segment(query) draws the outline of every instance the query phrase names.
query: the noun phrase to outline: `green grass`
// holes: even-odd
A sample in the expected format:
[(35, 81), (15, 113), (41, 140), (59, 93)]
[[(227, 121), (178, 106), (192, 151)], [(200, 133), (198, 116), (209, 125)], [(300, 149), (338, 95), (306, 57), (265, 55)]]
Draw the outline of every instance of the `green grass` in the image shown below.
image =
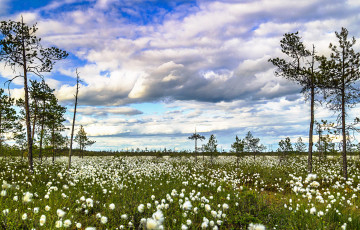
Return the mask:
[[(76, 223), (81, 223), (81, 229), (91, 226), (100, 229), (116, 229), (122, 227), (129, 229), (129, 221), (134, 226), (132, 229), (146, 228), (146, 224), (140, 225), (142, 218), (149, 219), (158, 208), (164, 214), (163, 229), (180, 229), (189, 219), (191, 223), (187, 229), (201, 229), (205, 217), (209, 220), (207, 229), (212, 229), (211, 220), (220, 229), (247, 229), (250, 223), (261, 223), (268, 229), (341, 229), (342, 224), (347, 223), (346, 229), (357, 229), (360, 225), (359, 198), (352, 195), (358, 193), (360, 173), (358, 160), (349, 160), (349, 183), (341, 178), (341, 162), (339, 158), (327, 159), (324, 163), (314, 159), (314, 168), (319, 186), (312, 189), (306, 181), (306, 157), (291, 157), (279, 164), (279, 158), (274, 156), (257, 157), (255, 162), (251, 156), (241, 158), (238, 168), (235, 157), (226, 157), (216, 157), (212, 163), (209, 157), (203, 161), (200, 157), (196, 163), (192, 157), (86, 157), (82, 159), (74, 157), (73, 166), (70, 172), (66, 171), (67, 158), (58, 158), (54, 165), (49, 159), (41, 165), (35, 160), (35, 170), (33, 176), (28, 172), (26, 162), (18, 158), (0, 157), (0, 181), (3, 185), (2, 191), (6, 191), (6, 196), (0, 196), (0, 229), (56, 229), (55, 222), (69, 219), (72, 223), (68, 229), (76, 229)], [(34, 194), (32, 201), (27, 203), (21, 201), (26, 191)], [(295, 193), (293, 189), (296, 182), (302, 183), (304, 191)], [(190, 200), (192, 206), (191, 210), (183, 210), (182, 205), (186, 199)], [(81, 197), (93, 199), (93, 207), (88, 207)], [(57, 216), (57, 208), (67, 212), (63, 218)], [(46, 223), (40, 227), (40, 215), (46, 215)], [(99, 214), (108, 218), (107, 223), (102, 223), (100, 218), (95, 217)], [(140, 213), (137, 208), (141, 204), (145, 205), (144, 212)], [(316, 208), (315, 214), (309, 214), (312, 207)], [(109, 207), (112, 202), (116, 206), (113, 211)], [(27, 220), (22, 220), (23, 213), (27, 213)], [(322, 196), (323, 204), (315, 196)], [(211, 211), (205, 209), (206, 204), (210, 205)], [(12, 186), (7, 189), (4, 180)], [(222, 209), (224, 204), (229, 206), (227, 210)], [(35, 207), (39, 207), (39, 212), (34, 212)], [(44, 210), (46, 206), (51, 207), (49, 211)], [(311, 200), (305, 195), (312, 194)], [(18, 196), (18, 201), (14, 201), (14, 196)], [(9, 209), (7, 215), (2, 211)], [(49, 199), (44, 198), (48, 193)]]

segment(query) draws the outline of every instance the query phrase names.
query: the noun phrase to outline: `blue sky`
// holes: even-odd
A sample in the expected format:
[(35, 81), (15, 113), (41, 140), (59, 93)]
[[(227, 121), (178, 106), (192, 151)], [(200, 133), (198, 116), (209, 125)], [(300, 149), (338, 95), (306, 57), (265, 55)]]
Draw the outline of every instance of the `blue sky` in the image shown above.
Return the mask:
[[(282, 56), (279, 44), (283, 33), (299, 31), (307, 47), (315, 44), (319, 54), (329, 55), (328, 44), (336, 41), (334, 32), (346, 26), (353, 37), (360, 38), (360, 5), (358, 1), (312, 0), (297, 1), (277, 0), (162, 1), (150, 0), (108, 0), (20, 1), (0, 0), (0, 20), (18, 20), (22, 14), (27, 24), (37, 23), (44, 46), (56, 46), (69, 52), (69, 58), (57, 63), (52, 73), (46, 76), (46, 81), (53, 88), (60, 102), (68, 107), (67, 126), (72, 116), (72, 106), (75, 89), (76, 67), (83, 81), (79, 94), (79, 108), (76, 126), (84, 125), (86, 132), (97, 142), (91, 149), (104, 150), (117, 150), (131, 148), (166, 149), (193, 149), (193, 143), (186, 138), (196, 129), (208, 138), (212, 133), (216, 135), (220, 147), (227, 151), (237, 135), (242, 138), (249, 130), (267, 146), (276, 151), (278, 141), (288, 136), (294, 141), (300, 136), (307, 142), (309, 115), (309, 104), (305, 102), (296, 84), (274, 76), (274, 68), (267, 60), (272, 57)], [(318, 106), (315, 119), (335, 120), (335, 116), (324, 107)], [(12, 95), (22, 97), (21, 79), (12, 85)], [(0, 67), (0, 81), (4, 82), (13, 75), (12, 71)], [(350, 119), (360, 112), (359, 106), (349, 111)]]

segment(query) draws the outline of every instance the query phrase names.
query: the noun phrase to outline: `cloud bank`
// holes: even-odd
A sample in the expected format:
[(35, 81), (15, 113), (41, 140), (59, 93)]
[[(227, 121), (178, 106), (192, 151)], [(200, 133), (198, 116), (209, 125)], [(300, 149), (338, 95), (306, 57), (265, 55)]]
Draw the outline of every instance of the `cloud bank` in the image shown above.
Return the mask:
[[(47, 76), (56, 90), (56, 95), (63, 104), (73, 103), (75, 68), (77, 68), (83, 81), (79, 95), (81, 123), (86, 124), (89, 131), (93, 136), (154, 135), (186, 135), (192, 132), (195, 124), (202, 127), (203, 132), (222, 132), (230, 136), (249, 129), (256, 131), (261, 135), (270, 135), (269, 141), (288, 134), (293, 136), (306, 135), (308, 107), (304, 102), (298, 86), (286, 80), (274, 77), (274, 68), (267, 60), (272, 57), (282, 56), (279, 44), (283, 33), (299, 31), (305, 43), (309, 47), (315, 44), (319, 54), (329, 54), (328, 43), (336, 41), (334, 32), (346, 26), (352, 36), (360, 37), (358, 12), (360, 12), (360, 5), (357, 1), (317, 0), (308, 0), (297, 2), (283, 0), (227, 1), (121, 1), (104, 0), (92, 1), (67, 0), (51, 2), (34, 10), (23, 10), (21, 13), (28, 23), (38, 22), (39, 35), (47, 45), (55, 45), (70, 52), (70, 58), (56, 65), (55, 71), (60, 77), (53, 75)], [(133, 108), (144, 103), (162, 104), (163, 111), (150, 110), (144, 112), (142, 107)], [(319, 116), (329, 117), (329, 113), (319, 112)], [(3, 77), (8, 77), (9, 73), (1, 72)], [(16, 13), (11, 18), (18, 18), (20, 13)], [(7, 4), (0, 1), (0, 6)]]

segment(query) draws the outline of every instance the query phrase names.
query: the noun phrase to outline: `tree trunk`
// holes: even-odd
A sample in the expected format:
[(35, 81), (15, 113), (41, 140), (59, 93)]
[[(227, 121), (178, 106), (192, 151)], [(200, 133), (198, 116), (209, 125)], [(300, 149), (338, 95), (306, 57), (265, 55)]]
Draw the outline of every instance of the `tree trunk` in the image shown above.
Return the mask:
[(1, 126), (2, 128), (2, 115), (0, 111), (0, 153), (2, 153), (2, 131)]
[(311, 93), (310, 98), (311, 102), (310, 109), (310, 120), (309, 137), (309, 143), (308, 160), (308, 173), (312, 173), (312, 162), (313, 144), (313, 135), (314, 117), (314, 108), (315, 100), (314, 102), (315, 94), (315, 90), (313, 85), (311, 88)]
[(319, 153), (318, 157), (320, 162), (322, 154), (321, 138), (321, 127), (319, 123), (318, 128), (318, 137), (319, 135), (318, 140), (319, 138), (318, 143), (318, 155)]
[(35, 105), (34, 116), (32, 128), (32, 140), (34, 140), (35, 128), (36, 121), (37, 117), (37, 102), (35, 99)]
[(195, 161), (197, 161), (197, 140), (195, 137)]
[(79, 76), (77, 71), (76, 69), (77, 79), (77, 85), (75, 97), (74, 116), (73, 114), (73, 117), (72, 128), (70, 142), (69, 152), (68, 167), (68, 171), (70, 170), (71, 164), (72, 148), (73, 137), (74, 131), (75, 121), (77, 105), (78, 96), (79, 82)]
[[(28, 157), (29, 167), (31, 174), (33, 171), (33, 163), (32, 148), (33, 144), (31, 134), (30, 114), (29, 107), (29, 96), (27, 80), (27, 65), (26, 61), (25, 44), (23, 37), (22, 39), (22, 51), (23, 65), (24, 81), (25, 101), (26, 122), (27, 130), (28, 153)], [(23, 26), (23, 22), (22, 20), (22, 24)]]
[(342, 153), (343, 161), (343, 177), (347, 180), (348, 177), (347, 172), (347, 164), (346, 141), (347, 143), (346, 136), (346, 129), (345, 104), (345, 81), (343, 76), (342, 81), (342, 96), (342, 103), (341, 107), (342, 109), (341, 113), (342, 125), (342, 133), (343, 141), (342, 139), (343, 145), (343, 149)]
[(45, 95), (42, 96), (44, 96), (43, 101), (43, 111), (41, 124), (40, 139), (40, 145), (39, 149), (40, 147), (39, 154), (40, 161), (42, 164), (42, 145), (43, 141), (44, 129), (45, 118), (46, 102)]
[(54, 133), (55, 125), (53, 122), (52, 133), (52, 154), (53, 152), (52, 157), (52, 161), (54, 165), (55, 157), (55, 137)]

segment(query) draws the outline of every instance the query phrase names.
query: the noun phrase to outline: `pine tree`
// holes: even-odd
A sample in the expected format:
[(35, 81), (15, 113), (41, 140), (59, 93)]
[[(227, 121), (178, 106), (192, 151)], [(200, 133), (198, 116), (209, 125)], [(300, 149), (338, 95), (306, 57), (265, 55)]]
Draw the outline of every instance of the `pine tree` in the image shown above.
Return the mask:
[(4, 89), (0, 88), (0, 153), (2, 150), (3, 144), (5, 140), (4, 134), (10, 133), (16, 131), (18, 124), (16, 123), (17, 119), (16, 112), (14, 108), (13, 107), (14, 103), (14, 99), (9, 97), (8, 95), (4, 94)]
[(239, 158), (241, 154), (242, 154), (244, 150), (245, 144), (244, 140), (242, 140), (236, 136), (235, 141), (231, 146), (232, 150), (236, 153), (237, 159), (237, 167), (239, 164)]
[(210, 153), (211, 158), (211, 162), (213, 162), (213, 155), (218, 152), (217, 147), (217, 142), (216, 138), (214, 134), (211, 134), (210, 138), (209, 139), (207, 144), (203, 145), (204, 152)]
[(188, 139), (195, 140), (195, 160), (197, 160), (197, 152), (198, 148), (197, 145), (197, 140), (201, 140), (199, 141), (205, 140), (205, 137), (197, 133), (196, 134), (196, 130), (195, 128), (195, 133), (193, 134), (189, 137), (188, 138)]
[(52, 160), (54, 163), (55, 159), (55, 154), (57, 139), (59, 137), (58, 133), (65, 130), (65, 126), (62, 124), (65, 120), (64, 115), (67, 109), (59, 104), (58, 105), (58, 101), (54, 96), (50, 101), (48, 109), (49, 109), (49, 113), (47, 114), (48, 118), (47, 122), (46, 120), (46, 125), (50, 131), (49, 133), (50, 135), (49, 136), (52, 148)]
[(316, 68), (317, 54), (316, 56), (315, 46), (312, 47), (312, 51), (307, 50), (301, 39), (302, 38), (298, 36), (298, 32), (294, 33), (286, 33), (283, 38), (280, 42), (281, 44), (282, 52), (288, 56), (288, 60), (277, 58), (269, 59), (270, 62), (277, 67), (275, 74), (277, 76), (283, 77), (299, 84), (302, 88), (301, 92), (304, 94), (306, 99), (310, 97), (310, 116), (309, 139), (308, 164), (308, 172), (312, 172), (312, 164), (313, 142), (313, 138), (315, 97), (319, 90), (319, 72)]
[(296, 151), (300, 153), (302, 153), (306, 151), (306, 144), (304, 143), (303, 142), (301, 137), (300, 137), (296, 140), (298, 141), (294, 144), (295, 148), (295, 152)]
[[(360, 89), (357, 84), (360, 79), (360, 53), (354, 51), (353, 47), (356, 42), (355, 38), (348, 40), (348, 31), (346, 28), (342, 28), (340, 33), (335, 31), (336, 36), (338, 39), (338, 46), (330, 43), (329, 47), (331, 50), (330, 59), (323, 56), (319, 59), (321, 63), (320, 67), (323, 78), (326, 79), (322, 83), (328, 108), (339, 113), (337, 119), (338, 126), (341, 131), (342, 137), (342, 152), (343, 162), (342, 173), (344, 178), (348, 179), (347, 164), (347, 134), (350, 129), (354, 128), (353, 124), (346, 124), (347, 109), (354, 107), (358, 103), (360, 102)], [(358, 118), (354, 120), (358, 123), (359, 119)]]
[(43, 48), (40, 42), (42, 40), (35, 35), (37, 30), (36, 24), (32, 26), (26, 25), (23, 21), (17, 22), (9, 20), (10, 21), (1, 21), (0, 30), (1, 35), (0, 46), (0, 61), (4, 61), (8, 65), (15, 71), (15, 68), (18, 67), (22, 69), (22, 74), (16, 76), (9, 82), (18, 77), (23, 77), (24, 81), (24, 87), (25, 99), (24, 101), (28, 148), (28, 159), (30, 172), (33, 172), (33, 156), (32, 152), (33, 144), (30, 119), (29, 101), (28, 78), (28, 74), (31, 73), (42, 77), (42, 73), (51, 71), (56, 60), (60, 60), (69, 56), (66, 52), (54, 47), (48, 48)]
[(244, 151), (247, 152), (252, 152), (255, 160), (256, 154), (258, 152), (264, 151), (267, 148), (262, 144), (260, 144), (260, 140), (259, 138), (255, 138), (250, 131), (249, 131), (245, 137), (243, 141), (244, 141)]
[(87, 146), (90, 146), (96, 142), (88, 139), (87, 134), (84, 129), (82, 125), (81, 125), (79, 130), (74, 140), (78, 143), (80, 150), (80, 154), (82, 158), (83, 156), (83, 152)]

